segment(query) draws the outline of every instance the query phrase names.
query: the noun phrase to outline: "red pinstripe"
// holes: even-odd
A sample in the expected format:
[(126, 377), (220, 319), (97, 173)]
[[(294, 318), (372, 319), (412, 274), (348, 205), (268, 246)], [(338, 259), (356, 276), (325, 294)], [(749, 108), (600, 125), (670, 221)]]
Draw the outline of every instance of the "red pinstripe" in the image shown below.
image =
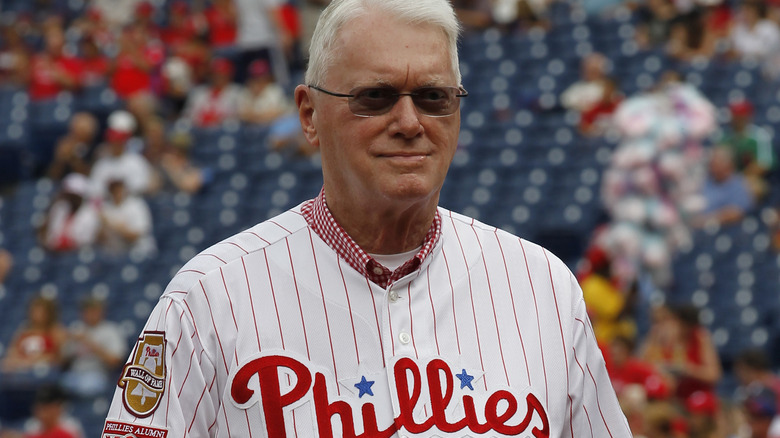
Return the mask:
[(292, 232), (286, 228), (275, 221), (273, 220), (268, 220), (267, 222), (271, 223), (277, 226), (289, 234), (292, 234)]
[[(482, 354), (480, 337), (477, 322), (476, 312), (471, 277), (466, 256), (463, 246), (452, 216), (450, 214), (450, 218), (452, 222), (454, 231), (457, 238), (467, 275), (469, 287), (469, 293), (471, 301), (473, 319), (476, 336), (478, 350), (480, 361), (481, 369), (485, 369), (483, 356)], [(487, 378), (486, 376), (482, 378), (486, 391), (487, 389)]]
[(250, 234), (256, 237), (262, 241), (267, 244), (270, 244), (270, 242), (262, 237), (260, 236), (256, 233), (252, 231), (245, 231), (241, 234), (245, 233)]
[(218, 260), (224, 264), (228, 263), (223, 259), (216, 255), (211, 253), (201, 253), (200, 256), (209, 256), (214, 258)]
[[(507, 386), (511, 386), (502, 345), (500, 332), (496, 310), (494, 297), (485, 257), (482, 257), (483, 266), (485, 273), (493, 314), (500, 356), (504, 370)], [(481, 253), (485, 253), (476, 230), (472, 227), (476, 239)]]
[(590, 377), (593, 382), (594, 386), (594, 390), (596, 395), (596, 403), (602, 420), (611, 438), (613, 436), (610, 430), (606, 420), (603, 414), (600, 404), (598, 389), (598, 385), (595, 378), (592, 373), (590, 369), (589, 364), (586, 363), (586, 368)]
[[(189, 433), (194, 425), (194, 423), (197, 417), (197, 413), (201, 402), (206, 392), (206, 388), (204, 387), (200, 397), (193, 413), (193, 417), (190, 425), (187, 431), (187, 433)], [(212, 382), (216, 379), (216, 372), (213, 377)]]
[(268, 274), (269, 284), (271, 290), (272, 298), (274, 303), (274, 307), (277, 318), (282, 349), (285, 349), (285, 345), (284, 338), (277, 301), (272, 278), (269, 264), (267, 254), (265, 249), (263, 249), (263, 253)]
[(435, 343), (436, 345), (437, 355), (441, 356), (441, 353), (438, 338), (438, 331), (435, 311), (435, 307), (433, 301), (432, 292), (430, 284), (430, 265), (426, 269), (427, 284), (429, 300), (431, 305), (431, 313)]
[[(337, 259), (337, 264), (344, 288), (344, 292), (350, 317), (350, 321), (352, 330), (353, 341), (354, 343), (357, 362), (359, 365), (360, 361), (360, 356), (359, 349), (356, 337), (356, 333), (353, 314), (345, 277), (344, 276), (341, 264), (341, 260)], [(381, 336), (380, 338), (380, 346), (381, 344)]]
[(249, 254), (249, 252), (245, 249), (236, 243), (231, 241), (223, 241), (218, 244), (226, 244), (234, 246), (238, 248), (244, 252), (245, 254)]
[(458, 349), (458, 355), (462, 355), (461, 349), (458, 329), (456, 308), (455, 307), (455, 301), (456, 303), (454, 287), (452, 283), (451, 273), (447, 259), (446, 253), (442, 248), (442, 254), (445, 264), (449, 282), (451, 291), (451, 297), (453, 321), (457, 347)]
[(203, 291), (209, 310), (209, 312), (214, 330), (218, 343), (222, 357), (225, 370), (229, 370), (226, 360), (223, 347), (221, 342), (221, 338), (219, 335), (219, 331), (216, 326), (215, 320), (211, 305), (204, 287), (203, 282), (199, 281), (200, 286)]
[(225, 290), (225, 294), (228, 300), (231, 313), (236, 329), (238, 329), (238, 324), (235, 316), (234, 309), (231, 297), (227, 287), (223, 269), (220, 267), (219, 269), (223, 284), (224, 290)]
[[(386, 365), (382, 335), (379, 318), (376, 305), (374, 294), (372, 290), (370, 280), (366, 279), (366, 284), (372, 301), (377, 331), (377, 335), (380, 340), (381, 355), (383, 362), (383, 366), (387, 366)], [(391, 342), (391, 347), (394, 356), (394, 342)], [(390, 324), (391, 337), (391, 341), (393, 340), (392, 327)], [(340, 266), (341, 261), (340, 259), (339, 264)]]
[[(528, 260), (522, 240), (518, 238), (523, 254), (530, 286), (534, 302), (539, 339), (542, 340), (542, 335), (540, 323), (540, 319), (537, 300), (528, 262)], [(540, 341), (540, 352), (542, 360), (542, 367), (545, 383), (545, 408), (549, 409), (548, 402), (549, 404), (549, 387), (547, 377), (543, 343)]]
[(254, 302), (251, 291), (251, 287), (249, 282), (248, 273), (246, 267), (245, 260), (242, 256), (241, 260), (244, 273), (246, 281), (247, 289), (248, 300), (250, 304), (252, 316), (253, 318), (255, 331), (257, 339), (258, 351), (262, 351), (260, 340), (256, 314), (254, 307)]
[(291, 270), (292, 270), (293, 283), (295, 288), (301, 320), (301, 327), (302, 327), (307, 354), (307, 358), (311, 360), (311, 356), (309, 346), (305, 319), (302, 308), (302, 303), (300, 298), (300, 294), (297, 282), (297, 276), (296, 276), (290, 247), (288, 239), (284, 239), (287, 247)]
[(182, 273), (186, 273), (190, 272), (192, 273), (196, 273), (200, 275), (205, 275), (205, 273), (197, 270), (191, 269), (186, 269), (188, 270), (183, 270), (179, 272)]
[(411, 295), (411, 282), (407, 286), (408, 307), (409, 313), (410, 333), (412, 341), (412, 345), (415, 352), (415, 358), (419, 358), (418, 350), (417, 350), (413, 326), (413, 317), (411, 305), (412, 298)]
[[(553, 300), (555, 304), (556, 313), (558, 321), (562, 347), (564, 355), (565, 363), (568, 364), (567, 352), (558, 303), (556, 291), (552, 275), (550, 262), (546, 250), (542, 250), (547, 263), (550, 280), (550, 283), (553, 295)], [(570, 379), (568, 366), (566, 366), (566, 383), (567, 393), (570, 393)], [(573, 416), (570, 414), (570, 426), (573, 430)], [(572, 400), (569, 396), (570, 411)]]
[[(323, 308), (330, 346), (333, 368), (336, 381), (338, 381), (338, 371), (336, 365), (334, 349), (326, 303), (321, 279), (316, 254), (314, 248), (313, 240), (311, 237), (311, 230), (309, 230), (310, 241), (315, 270), (317, 277), (321, 295)], [(341, 395), (340, 389), (340, 385), (336, 385), (338, 394)]]
[(194, 356), (195, 351), (193, 350), (190, 355), (188, 368), (185, 377), (182, 382), (179, 390), (177, 396), (180, 397), (183, 390), (186, 385), (186, 380), (187, 382), (190, 373), (192, 364), (192, 360)]
[(509, 295), (512, 305), (512, 309), (515, 323), (524, 359), (526, 369), (528, 385), (531, 386), (531, 381), (530, 370), (525, 348), (522, 334), (519, 325), (519, 321), (517, 313), (517, 309), (514, 298), (514, 295), (511, 282), (509, 276), (509, 271), (501, 243), (496, 230), (494, 230), (494, 235), (496, 239), (500, 252), (505, 270), (506, 277)]

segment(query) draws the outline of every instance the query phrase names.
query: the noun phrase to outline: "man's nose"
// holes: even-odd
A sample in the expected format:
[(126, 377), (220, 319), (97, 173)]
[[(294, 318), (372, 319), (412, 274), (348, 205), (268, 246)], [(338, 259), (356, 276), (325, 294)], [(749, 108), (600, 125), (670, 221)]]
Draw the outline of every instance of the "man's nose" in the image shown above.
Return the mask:
[(423, 129), (420, 119), (421, 115), (415, 105), (411, 96), (407, 95), (402, 95), (392, 108), (391, 113), (393, 120), (390, 126), (391, 135), (400, 135), (408, 138), (412, 138), (422, 133)]

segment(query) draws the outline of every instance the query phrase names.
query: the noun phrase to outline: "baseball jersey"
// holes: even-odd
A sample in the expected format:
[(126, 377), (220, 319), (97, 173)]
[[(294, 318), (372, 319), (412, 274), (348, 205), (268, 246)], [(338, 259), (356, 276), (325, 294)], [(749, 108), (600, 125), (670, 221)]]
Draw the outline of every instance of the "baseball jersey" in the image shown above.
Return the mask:
[(439, 208), (434, 223), (418, 255), (390, 275), (348, 237), (329, 214), (322, 195), (208, 248), (185, 265), (173, 279), (153, 311), (121, 375), (102, 437), (425, 437), (630, 437), (630, 432), (611, 385), (576, 280), (563, 263), (541, 247), (470, 218)]

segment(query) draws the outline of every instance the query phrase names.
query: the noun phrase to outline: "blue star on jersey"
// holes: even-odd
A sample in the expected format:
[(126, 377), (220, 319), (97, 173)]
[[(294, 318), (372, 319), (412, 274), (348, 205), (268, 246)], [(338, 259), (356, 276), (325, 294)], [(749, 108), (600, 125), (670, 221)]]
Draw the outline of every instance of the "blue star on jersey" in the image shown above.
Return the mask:
[(371, 388), (375, 381), (367, 381), (366, 377), (363, 375), (361, 381), (353, 385), (359, 390), (359, 398), (366, 394), (373, 396), (373, 392)]
[(472, 381), (475, 377), (468, 374), (465, 369), (462, 369), (462, 373), (460, 374), (456, 374), (455, 376), (459, 379), (461, 383), (460, 388), (462, 389), (466, 387), (467, 387), (471, 390), (475, 390), (474, 389), (472, 385)]

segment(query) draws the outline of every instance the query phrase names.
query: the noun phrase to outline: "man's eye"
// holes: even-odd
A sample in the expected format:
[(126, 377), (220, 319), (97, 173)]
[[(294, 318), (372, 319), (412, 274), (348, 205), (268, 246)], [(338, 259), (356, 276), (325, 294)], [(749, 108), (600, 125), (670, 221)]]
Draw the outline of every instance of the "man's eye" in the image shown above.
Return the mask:
[(380, 88), (371, 88), (373, 89), (368, 89), (361, 92), (359, 97), (363, 99), (379, 100), (386, 99), (390, 98), (393, 94), (391, 90)]
[(447, 97), (447, 93), (443, 90), (434, 88), (427, 89), (421, 90), (418, 94), (422, 99), (430, 101), (445, 100)]

